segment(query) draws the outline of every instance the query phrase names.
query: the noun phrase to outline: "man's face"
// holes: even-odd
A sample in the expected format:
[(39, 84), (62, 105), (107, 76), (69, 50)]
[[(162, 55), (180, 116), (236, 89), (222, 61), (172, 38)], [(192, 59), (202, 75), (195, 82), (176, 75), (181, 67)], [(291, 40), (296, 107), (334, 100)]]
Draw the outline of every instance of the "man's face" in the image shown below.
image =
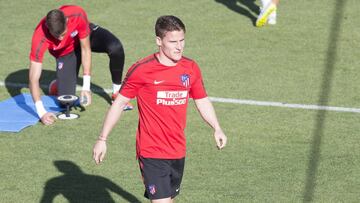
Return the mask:
[(60, 35), (56, 32), (57, 33), (53, 33), (50, 28), (48, 28), (50, 33), (52, 36), (60, 41), (62, 41), (67, 33), (67, 24), (68, 20), (66, 17), (66, 21), (65, 25), (64, 30)]
[(171, 63), (171, 62), (175, 63), (181, 59), (184, 50), (185, 42), (185, 36), (184, 31), (180, 30), (182, 31), (175, 31), (167, 32), (163, 38), (157, 37), (156, 41), (158, 46), (159, 46), (160, 56), (165, 56), (166, 59)]

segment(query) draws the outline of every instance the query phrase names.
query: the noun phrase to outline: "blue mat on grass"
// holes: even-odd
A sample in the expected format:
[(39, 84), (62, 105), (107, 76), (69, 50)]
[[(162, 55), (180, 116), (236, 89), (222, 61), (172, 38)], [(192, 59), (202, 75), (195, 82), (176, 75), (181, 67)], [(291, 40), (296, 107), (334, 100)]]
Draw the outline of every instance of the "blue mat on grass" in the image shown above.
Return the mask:
[[(1, 102), (0, 103), (0, 132), (18, 132), (25, 128), (29, 126), (34, 125), (39, 121), (39, 119), (36, 112), (35, 105), (30, 94), (20, 94), (16, 96)], [(47, 111), (57, 113), (64, 110), (60, 105), (55, 96), (42, 96), (41, 98), (43, 102), (44, 106)]]

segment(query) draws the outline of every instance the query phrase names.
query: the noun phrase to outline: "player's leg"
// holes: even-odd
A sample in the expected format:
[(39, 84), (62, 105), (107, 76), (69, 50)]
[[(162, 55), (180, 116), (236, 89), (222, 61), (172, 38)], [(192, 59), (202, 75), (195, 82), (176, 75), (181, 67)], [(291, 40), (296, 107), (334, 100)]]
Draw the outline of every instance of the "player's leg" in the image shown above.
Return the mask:
[[(125, 55), (124, 51), (123, 46), (119, 39), (109, 31), (99, 26), (94, 24), (89, 24), (92, 31), (90, 38), (91, 48), (93, 52), (102, 53), (106, 53), (109, 57), (109, 67), (111, 75), (112, 83), (113, 83), (112, 90), (113, 90), (112, 99), (114, 100), (118, 94), (119, 89), (120, 90), (125, 59)], [(124, 110), (129, 110), (133, 109), (132, 104), (128, 103)]]
[[(276, 21), (277, 15), (277, 11), (275, 11), (271, 13), (268, 18), (268, 24), (273, 25), (274, 25), (278, 22)], [(279, 0), (272, 0), (273, 4), (274, 3), (277, 7), (279, 3)]]
[(275, 11), (273, 12), (269, 15), (267, 23), (270, 25), (274, 25), (278, 22), (276, 21), (277, 15), (277, 11)]
[(276, 12), (278, 0), (274, 1), (275, 0), (262, 0), (262, 8), (260, 13), (257, 19), (256, 24), (257, 27), (261, 27), (265, 25), (268, 21), (269, 16), (273, 13)]
[[(172, 160), (160, 159), (142, 158), (142, 156), (139, 160), (140, 170), (143, 178), (145, 189), (144, 197), (148, 198), (154, 203), (171, 203), (175, 197), (179, 192), (180, 185), (181, 181), (178, 174), (176, 175), (178, 180), (174, 179), (173, 178), (174, 175), (172, 167)], [(172, 182), (175, 180), (175, 185)]]
[(266, 7), (272, 0), (261, 0), (262, 8)]
[[(123, 71), (125, 58), (125, 55), (123, 47), (119, 39), (107, 30), (97, 25), (91, 24), (92, 31), (90, 36), (91, 48), (93, 52), (102, 53), (106, 53), (109, 57), (109, 67), (113, 84), (117, 85), (121, 85)], [(117, 92), (120, 88), (118, 86)]]
[(56, 60), (57, 68), (56, 66), (57, 86), (57, 95), (74, 95), (76, 94), (77, 72), (78, 71), (77, 64), (79, 63), (78, 58), (75, 53), (76, 52), (73, 52), (69, 54), (68, 55), (57, 58)]
[(169, 198), (165, 198), (163, 199), (151, 200), (151, 203), (173, 203), (174, 202), (173, 199)]

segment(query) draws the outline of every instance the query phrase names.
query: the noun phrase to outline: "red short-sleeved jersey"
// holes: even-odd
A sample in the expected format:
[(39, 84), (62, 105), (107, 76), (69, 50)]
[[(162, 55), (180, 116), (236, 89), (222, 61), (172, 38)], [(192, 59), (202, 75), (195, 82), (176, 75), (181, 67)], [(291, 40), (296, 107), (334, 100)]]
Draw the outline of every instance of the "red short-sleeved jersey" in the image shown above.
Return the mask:
[(139, 122), (136, 141), (137, 155), (147, 158), (174, 159), (184, 158), (186, 150), (186, 141), (184, 131), (186, 124), (186, 112), (189, 98), (200, 99), (207, 96), (203, 83), (201, 73), (199, 67), (193, 60), (183, 57), (176, 65), (171, 67), (163, 65), (157, 60), (157, 53), (145, 58), (134, 64), (129, 70), (119, 93), (128, 98), (137, 98), (139, 113)]
[(88, 19), (86, 14), (84, 10), (78, 6), (69, 5), (58, 8), (64, 12), (65, 16), (67, 19), (67, 32), (62, 41), (55, 38), (50, 34), (45, 22), (46, 22), (46, 16), (41, 20), (35, 29), (32, 39), (32, 45), (30, 55), (30, 60), (37, 62), (42, 62), (45, 51), (48, 49), (51, 54), (56, 58), (62, 56), (66, 55), (72, 52), (79, 44), (79, 39), (82, 39), (88, 36), (90, 32)]

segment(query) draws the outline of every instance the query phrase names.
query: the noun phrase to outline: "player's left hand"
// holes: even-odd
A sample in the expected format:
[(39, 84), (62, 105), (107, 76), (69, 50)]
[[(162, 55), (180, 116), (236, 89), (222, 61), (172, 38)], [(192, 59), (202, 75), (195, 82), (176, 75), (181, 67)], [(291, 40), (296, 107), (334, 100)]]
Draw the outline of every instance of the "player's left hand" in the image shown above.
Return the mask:
[(80, 100), (80, 104), (83, 106), (89, 106), (91, 104), (92, 100), (92, 98), (91, 91), (89, 91), (83, 90), (82, 92), (81, 90)]
[(219, 130), (215, 130), (214, 135), (215, 140), (218, 148), (220, 150), (225, 147), (227, 142), (227, 138), (226, 136), (220, 128)]

